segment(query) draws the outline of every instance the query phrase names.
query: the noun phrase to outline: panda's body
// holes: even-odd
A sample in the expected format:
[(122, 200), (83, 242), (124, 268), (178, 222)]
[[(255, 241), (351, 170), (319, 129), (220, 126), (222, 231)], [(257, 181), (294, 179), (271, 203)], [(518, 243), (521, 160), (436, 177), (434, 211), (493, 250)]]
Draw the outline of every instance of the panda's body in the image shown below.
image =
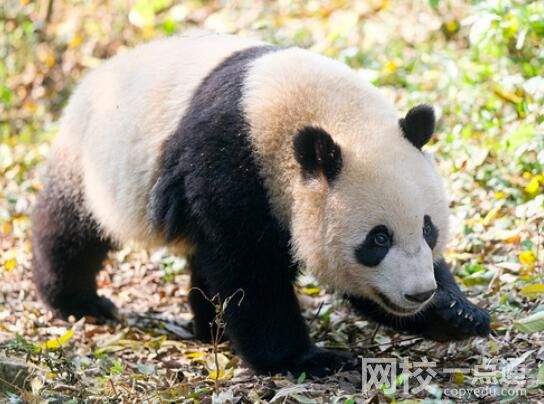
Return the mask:
[[(77, 89), (66, 109), (46, 172), (43, 189), (34, 213), (34, 272), (42, 298), (60, 314), (111, 316), (113, 307), (109, 301), (96, 295), (95, 276), (106, 253), (117, 244), (132, 240), (149, 247), (169, 245), (176, 253), (190, 255), (193, 289), (190, 295), (198, 337), (207, 338), (214, 311), (201, 293), (226, 299), (240, 289), (244, 291), (243, 301), (228, 308), (228, 335), (239, 353), (258, 371), (308, 371), (318, 375), (345, 365), (346, 355), (315, 349), (309, 340), (292, 285), (300, 261), (326, 284), (346, 294), (359, 310), (384, 323), (437, 338), (451, 338), (488, 333), (488, 314), (471, 305), (460, 293), (440, 258), (447, 231), (447, 204), (432, 158), (419, 150), (435, 128), (431, 109), (423, 107), (412, 110), (400, 124), (396, 110), (377, 90), (344, 65), (297, 48), (280, 48), (233, 36), (205, 35), (198, 37), (178, 37), (152, 42), (109, 60), (89, 74)], [(438, 283), (432, 304), (427, 304)]]
[(178, 37), (146, 44), (109, 60), (94, 70), (83, 80), (66, 108), (55, 148), (68, 149), (72, 155), (79, 149), (81, 155), (79, 162), (85, 174), (83, 180), (89, 206), (108, 234), (120, 240), (136, 240), (147, 246), (154, 244), (163, 244), (165, 240), (150, 226), (149, 206), (152, 188), (158, 176), (159, 160), (165, 140), (175, 131), (190, 104), (192, 95), (205, 77), (220, 61), (235, 52), (259, 44), (250, 40), (235, 40), (228, 36), (205, 35), (197, 40)]

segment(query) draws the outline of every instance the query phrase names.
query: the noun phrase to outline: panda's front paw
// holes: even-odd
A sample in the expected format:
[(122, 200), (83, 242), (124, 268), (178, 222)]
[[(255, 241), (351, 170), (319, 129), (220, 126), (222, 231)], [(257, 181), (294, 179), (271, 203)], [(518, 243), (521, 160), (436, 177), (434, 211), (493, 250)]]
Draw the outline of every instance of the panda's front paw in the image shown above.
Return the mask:
[(473, 304), (460, 293), (449, 291), (439, 291), (432, 303), (432, 308), (430, 309), (431, 319), (429, 326), (424, 334), (428, 338), (439, 341), (445, 341), (460, 340), (476, 336), (487, 337), (490, 332), (490, 316), (486, 310)]
[(313, 347), (310, 351), (301, 357), (290, 370), (290, 372), (297, 376), (304, 372), (308, 376), (320, 378), (333, 374), (338, 371), (358, 369), (358, 359), (351, 353), (343, 351), (335, 351)]

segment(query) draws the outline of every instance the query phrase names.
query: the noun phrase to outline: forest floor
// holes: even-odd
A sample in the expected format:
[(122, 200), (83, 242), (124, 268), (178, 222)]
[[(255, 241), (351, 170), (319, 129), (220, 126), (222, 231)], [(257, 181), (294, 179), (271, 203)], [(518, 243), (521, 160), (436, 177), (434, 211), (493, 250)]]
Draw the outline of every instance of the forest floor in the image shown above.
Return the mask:
[[(461, 0), (401, 1), (256, 1), (222, 2), (193, 0), (176, 4), (169, 0), (138, 1), (128, 4), (113, 2), (9, 1), (0, 10), (0, 402), (122, 402), (200, 401), (205, 402), (384, 402), (412, 400), (506, 401), (537, 402), (544, 395), (544, 2), (484, 1), (475, 6)], [(466, 295), (492, 313), (492, 337), (444, 344), (392, 332), (355, 315), (339, 297), (317, 285), (309, 275), (302, 276), (297, 287), (313, 339), (323, 346), (342, 347), (366, 357), (411, 363), (412, 379), (404, 373), (377, 387), (363, 392), (361, 372), (343, 372), (323, 380), (286, 376), (257, 377), (247, 370), (226, 343), (214, 346), (200, 343), (191, 338), (187, 262), (183, 257), (172, 257), (166, 250), (143, 251), (129, 245), (111, 254), (98, 278), (100, 293), (111, 298), (121, 310), (121, 322), (99, 325), (90, 318), (69, 322), (53, 319), (37, 297), (31, 279), (30, 213), (39, 185), (39, 164), (44, 160), (56, 131), (59, 114), (79, 79), (101, 60), (147, 40), (196, 28), (254, 36), (280, 45), (298, 45), (347, 63), (383, 90), (402, 112), (419, 103), (433, 104), (439, 119), (437, 134), (428, 149), (434, 151), (451, 200), (451, 237), (446, 257)]]

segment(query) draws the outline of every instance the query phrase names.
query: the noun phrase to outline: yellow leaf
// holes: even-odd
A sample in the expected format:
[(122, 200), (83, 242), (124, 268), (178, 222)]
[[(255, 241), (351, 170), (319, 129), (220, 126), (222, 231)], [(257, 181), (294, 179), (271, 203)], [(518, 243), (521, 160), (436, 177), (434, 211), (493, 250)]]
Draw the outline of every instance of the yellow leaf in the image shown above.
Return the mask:
[(498, 206), (489, 211), (486, 215), (483, 220), (483, 224), (486, 226), (493, 222), (496, 219), (501, 208), (502, 207)]
[(5, 262), (4, 266), (7, 272), (8, 271), (12, 271), (16, 266), (16, 260), (14, 259), (10, 259)]
[(499, 191), (495, 193), (495, 198), (498, 199), (504, 199), (506, 198), (506, 194), (504, 193), (505, 192)]
[(150, 39), (156, 36), (155, 30), (153, 26), (146, 26), (142, 28), (142, 35), (144, 39)]
[(495, 94), (507, 101), (509, 101), (515, 104), (520, 104), (523, 100), (523, 98), (522, 98), (516, 94), (510, 91), (508, 91), (497, 86), (493, 89), (495, 93)]
[(214, 380), (217, 379), (221, 379), (225, 376), (225, 372), (224, 370), (220, 370), (219, 373), (219, 377), (217, 377), (217, 372), (216, 370), (212, 370), (209, 375), (209, 378)]
[(534, 254), (531, 251), (527, 250), (522, 252), (519, 254), (519, 260), (522, 264), (529, 265), (533, 264), (536, 260), (536, 258)]
[(535, 195), (539, 192), (541, 183), (542, 184), (544, 184), (544, 178), (542, 175), (538, 175), (533, 177), (529, 183), (525, 188), (525, 192), (531, 196)]
[(44, 343), (40, 344), (40, 348), (43, 349), (49, 349), (54, 350), (59, 348), (64, 345), (72, 338), (74, 334), (74, 330), (70, 330), (60, 337), (56, 339), (53, 339), (49, 340)]
[(398, 65), (395, 61), (391, 60), (387, 62), (385, 66), (385, 69), (388, 74), (392, 74), (396, 72), (398, 69)]
[(233, 368), (230, 368), (226, 369), (221, 369), (219, 372), (219, 377), (217, 377), (217, 373), (215, 369), (211, 370), (210, 371), (208, 377), (211, 380), (230, 379), (233, 377), (234, 373), (234, 369)]
[(81, 45), (82, 41), (82, 39), (81, 35), (77, 34), (75, 35), (74, 35), (70, 41), (69, 46), (71, 48), (77, 48)]
[(515, 235), (506, 239), (505, 240), (506, 243), (514, 244), (519, 242), (521, 240), (521, 236), (519, 235)]
[(33, 113), (37, 111), (38, 107), (39, 106), (35, 103), (31, 101), (28, 101), (24, 103), (23, 108), (28, 112)]
[(446, 23), (446, 30), (451, 33), (456, 32), (459, 27), (459, 24), (454, 20), (453, 20)]
[(520, 295), (525, 296), (532, 298), (536, 298), (540, 296), (544, 295), (544, 284), (534, 284), (536, 285), (531, 285), (527, 286), (520, 290)]
[(511, 14), (508, 14), (503, 20), (504, 34), (506, 38), (510, 38), (514, 37), (519, 28), (519, 24), (518, 20), (515, 15)]
[(320, 288), (314, 287), (307, 287), (309, 288), (304, 288), (300, 291), (304, 294), (312, 296), (315, 295), (319, 294), (320, 290)]
[(46, 58), (45, 61), (45, 62), (48, 67), (53, 67), (51, 66), (55, 65), (56, 61), (55, 57), (53, 53), (49, 53)]
[(513, 244), (514, 243), (518, 243), (521, 239), (521, 237), (519, 233), (519, 230), (515, 229), (513, 230), (498, 230), (494, 232), (493, 237), (494, 240), (499, 240), (504, 241), (504, 242)]
[(10, 223), (6, 222), (7, 223), (3, 223), (1, 229), (2, 233), (5, 234), (11, 233), (13, 229)]
[(203, 358), (207, 354), (203, 352), (189, 352), (191, 353), (187, 353), (184, 355), (188, 358), (193, 359)]
[(454, 374), (453, 372), (453, 379), (454, 383), (460, 385), (464, 383), (464, 375), (462, 372), (458, 371), (457, 370)]

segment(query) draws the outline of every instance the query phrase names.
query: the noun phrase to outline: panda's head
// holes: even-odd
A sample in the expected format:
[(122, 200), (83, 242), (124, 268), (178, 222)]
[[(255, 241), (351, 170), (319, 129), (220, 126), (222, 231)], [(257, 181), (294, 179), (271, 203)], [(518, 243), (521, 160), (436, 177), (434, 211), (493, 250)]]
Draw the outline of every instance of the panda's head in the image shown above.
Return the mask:
[(418, 106), (409, 111), (403, 119), (382, 118), (374, 126), (365, 125), (363, 133), (357, 133), (357, 128), (351, 128), (351, 134), (334, 134), (335, 127), (307, 126), (300, 129), (294, 139), (295, 158), (300, 167), (300, 174), (296, 184), (292, 221), (294, 252), (322, 281), (347, 294), (369, 298), (394, 315), (411, 315), (419, 311), (431, 300), (437, 285), (434, 275), (433, 262), (440, 257), (447, 236), (448, 224), (448, 211), (446, 197), (432, 156), (421, 150), (434, 131), (435, 119), (432, 107)]

